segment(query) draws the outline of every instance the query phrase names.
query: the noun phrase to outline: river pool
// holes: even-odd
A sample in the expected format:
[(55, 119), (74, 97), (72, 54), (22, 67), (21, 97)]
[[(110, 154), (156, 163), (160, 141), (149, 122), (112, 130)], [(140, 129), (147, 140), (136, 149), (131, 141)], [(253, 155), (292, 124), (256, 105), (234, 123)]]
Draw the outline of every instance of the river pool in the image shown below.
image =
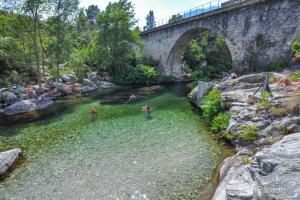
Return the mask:
[[(38, 121), (19, 125), (0, 126), (0, 151), (8, 150), (17, 147), (22, 149), (24, 153), (22, 162), (0, 185), (0, 199), (33, 199), (94, 200), (160, 199), (164, 200), (173, 199), (209, 199), (217, 166), (231, 150), (214, 140), (211, 133), (207, 129), (199, 116), (187, 101), (185, 87), (181, 85), (167, 86), (163, 89), (140, 88), (130, 89), (124, 92), (117, 92), (109, 96), (104, 96), (96, 92), (92, 95), (68, 98), (61, 103), (62, 111)], [(142, 105), (149, 104), (153, 109), (151, 117), (147, 117), (142, 111)], [(131, 104), (126, 100), (132, 93), (136, 94), (139, 100)], [(96, 108), (99, 113), (94, 121), (90, 112), (90, 108)]]

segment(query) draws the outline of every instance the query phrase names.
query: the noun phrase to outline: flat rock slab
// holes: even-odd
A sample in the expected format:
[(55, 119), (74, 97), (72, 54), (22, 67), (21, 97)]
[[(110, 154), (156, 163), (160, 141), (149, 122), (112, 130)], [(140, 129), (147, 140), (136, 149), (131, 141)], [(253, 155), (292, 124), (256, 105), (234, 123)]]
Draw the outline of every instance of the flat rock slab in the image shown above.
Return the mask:
[(14, 149), (0, 153), (0, 177), (1, 177), (7, 174), (8, 172), (15, 163), (20, 156), (21, 156), (22, 152), (20, 149), (16, 148), (17, 149)]

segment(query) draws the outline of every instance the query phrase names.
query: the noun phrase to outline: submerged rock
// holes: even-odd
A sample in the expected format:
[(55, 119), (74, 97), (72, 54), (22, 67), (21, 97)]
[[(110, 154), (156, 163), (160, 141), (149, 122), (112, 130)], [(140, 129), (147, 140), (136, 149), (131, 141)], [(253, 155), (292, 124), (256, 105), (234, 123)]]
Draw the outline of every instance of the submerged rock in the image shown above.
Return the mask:
[(16, 148), (17, 149), (14, 149), (0, 153), (0, 178), (3, 178), (13, 166), (20, 156), (21, 156), (22, 152), (20, 149)]

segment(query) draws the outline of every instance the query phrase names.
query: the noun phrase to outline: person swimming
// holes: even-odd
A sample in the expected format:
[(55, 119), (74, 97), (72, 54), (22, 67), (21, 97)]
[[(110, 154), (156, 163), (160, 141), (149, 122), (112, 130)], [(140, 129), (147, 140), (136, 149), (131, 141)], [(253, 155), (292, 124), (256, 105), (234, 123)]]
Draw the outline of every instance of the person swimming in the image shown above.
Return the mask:
[(90, 113), (91, 111), (92, 117), (93, 122), (95, 119), (96, 121), (97, 113), (97, 109), (95, 108), (91, 108)]
[(151, 113), (152, 108), (151, 110), (150, 106), (146, 105), (143, 107), (143, 112), (147, 114), (148, 117), (150, 117)]

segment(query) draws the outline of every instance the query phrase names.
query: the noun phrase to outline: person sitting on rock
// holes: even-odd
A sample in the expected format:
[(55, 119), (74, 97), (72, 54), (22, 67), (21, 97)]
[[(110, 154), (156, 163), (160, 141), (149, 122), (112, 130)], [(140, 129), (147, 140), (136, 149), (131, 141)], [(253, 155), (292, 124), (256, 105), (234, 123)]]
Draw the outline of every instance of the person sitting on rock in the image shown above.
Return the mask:
[(290, 86), (293, 84), (286, 78), (284, 78), (280, 80), (277, 86)]
[(238, 77), (236, 73), (234, 73), (234, 72), (230, 74), (230, 78), (233, 79), (237, 79), (237, 77)]

